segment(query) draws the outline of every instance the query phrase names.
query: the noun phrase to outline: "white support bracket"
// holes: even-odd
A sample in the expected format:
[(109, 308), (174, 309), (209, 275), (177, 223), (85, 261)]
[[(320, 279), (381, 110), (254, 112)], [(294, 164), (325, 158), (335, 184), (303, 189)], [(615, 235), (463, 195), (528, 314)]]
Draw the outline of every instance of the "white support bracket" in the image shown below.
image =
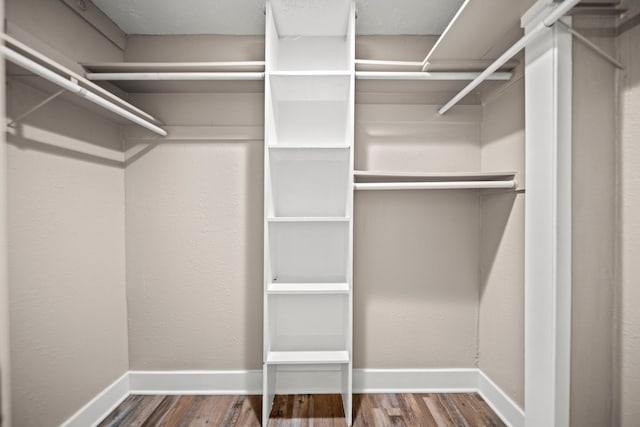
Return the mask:
[(65, 90), (60, 90), (47, 98), (28, 110), (18, 116), (7, 123), (7, 127), (14, 127), (19, 122), (43, 107), (64, 93), (65, 93)]

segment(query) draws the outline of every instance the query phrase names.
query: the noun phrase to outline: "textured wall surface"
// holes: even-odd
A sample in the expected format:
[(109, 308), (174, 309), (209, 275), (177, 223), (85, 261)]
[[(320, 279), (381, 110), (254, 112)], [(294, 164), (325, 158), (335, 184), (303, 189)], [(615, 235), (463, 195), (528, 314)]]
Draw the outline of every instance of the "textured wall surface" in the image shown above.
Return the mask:
[(7, 30), (9, 34), (52, 57), (52, 58), (81, 73), (83, 70), (77, 62), (105, 62), (122, 60), (122, 51), (115, 45), (109, 41), (61, 1), (41, 0), (6, 0), (6, 8)]
[[(575, 41), (573, 45), (573, 153), (572, 218), (573, 224), (572, 313), (571, 426), (602, 426), (611, 423), (613, 367), (613, 316), (615, 236), (615, 202), (617, 101), (616, 70), (582, 43)], [(603, 28), (612, 27), (612, 20), (575, 17), (574, 26), (605, 50), (615, 55), (615, 38), (597, 35), (604, 33)]]
[[(124, 174), (121, 162), (113, 160), (122, 157), (117, 127), (75, 106), (57, 101), (20, 123), (15, 134), (9, 134), (9, 261), (11, 309), (11, 347), (14, 426), (58, 425), (125, 372), (128, 368), (124, 263)], [(47, 96), (17, 82), (11, 82), (8, 96), (10, 118), (41, 101)]]
[[(128, 370), (124, 260), (124, 180), (122, 145), (117, 125), (80, 107), (59, 99), (25, 119), (8, 136), (8, 168), (10, 333), (13, 426), (53, 426), (61, 423)], [(43, 0), (12, 0), (7, 2), (7, 18), (13, 35), (17, 27), (29, 33), (28, 44), (35, 40), (57, 59), (66, 57), (78, 60), (120, 60), (123, 54), (62, 2)], [(8, 87), (8, 117), (14, 117), (26, 111), (50, 95), (10, 79)]]
[[(10, 396), (9, 349), (10, 345), (9, 338), (9, 305), (8, 284), (7, 243), (7, 214), (6, 191), (7, 187), (6, 174), (6, 157), (5, 128), (4, 123), (0, 128), (0, 425), (5, 427), (11, 424)], [(0, 117), (5, 117), (5, 75), (4, 60), (0, 64)], [(4, 0), (0, 0), (0, 18), (4, 19)]]
[[(479, 367), (520, 406), (524, 407), (524, 213), (525, 193), (500, 193), (484, 195), (481, 205), (482, 225), (480, 272), (479, 340)], [(483, 106), (481, 162), (483, 171), (518, 171), (519, 188), (523, 189), (524, 179), (524, 78), (518, 78), (488, 96)]]
[(637, 402), (640, 395), (640, 311), (638, 303), (640, 299), (640, 287), (637, 282), (640, 275), (640, 208), (640, 133), (640, 52), (638, 48), (640, 42), (640, 27), (637, 17), (625, 27), (626, 31), (620, 36), (620, 57), (625, 68), (622, 81), (621, 108), (621, 148), (620, 159), (622, 163), (621, 172), (621, 210), (620, 214), (621, 226), (621, 269), (620, 274), (622, 289), (618, 296), (620, 323), (619, 337), (620, 351), (618, 363), (620, 392), (620, 426), (625, 427), (637, 426), (640, 415), (640, 407)]
[(262, 126), (263, 116), (262, 94), (143, 95), (135, 95), (136, 103), (159, 117), (168, 125), (179, 126), (182, 131), (195, 131), (204, 125), (211, 126), (200, 133), (199, 140), (173, 140), (159, 143), (137, 139), (128, 139), (128, 158), (126, 170), (127, 284), (131, 368), (140, 370), (205, 369), (260, 369), (262, 364), (262, 299), (263, 141), (233, 141), (216, 139), (216, 129), (227, 126)]
[[(359, 191), (355, 197), (354, 242), (354, 368), (429, 368), (472, 367), (476, 365), (480, 215), (479, 198), (477, 192), (441, 191)], [(434, 172), (448, 172), (480, 170), (480, 128), (481, 110), (479, 106), (462, 106), (450, 115), (438, 116), (435, 106), (413, 105), (369, 105), (359, 104), (356, 115), (356, 169), (363, 170)]]

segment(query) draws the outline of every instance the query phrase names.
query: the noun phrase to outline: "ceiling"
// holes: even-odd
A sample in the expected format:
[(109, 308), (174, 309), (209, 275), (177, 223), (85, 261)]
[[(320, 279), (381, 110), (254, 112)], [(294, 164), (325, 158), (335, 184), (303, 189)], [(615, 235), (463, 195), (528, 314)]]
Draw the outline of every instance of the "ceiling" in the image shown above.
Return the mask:
[[(92, 0), (104, 12), (127, 34), (222, 34), (249, 35), (264, 34), (264, 0)], [(463, 2), (463, 0), (356, 0), (358, 15), (356, 26), (357, 34), (370, 35), (419, 34), (440, 35), (447, 25)], [(304, 1), (315, 2), (324, 0), (283, 0), (287, 2), (299, 2)]]

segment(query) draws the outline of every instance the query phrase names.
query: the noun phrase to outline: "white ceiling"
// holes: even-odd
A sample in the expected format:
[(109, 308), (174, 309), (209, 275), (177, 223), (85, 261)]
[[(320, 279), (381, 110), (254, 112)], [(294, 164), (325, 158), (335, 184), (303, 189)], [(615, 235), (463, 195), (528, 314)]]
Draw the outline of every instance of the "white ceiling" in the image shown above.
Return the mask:
[[(265, 0), (92, 0), (102, 10), (127, 34), (222, 34), (251, 35), (264, 33), (264, 8)], [(441, 34), (464, 0), (356, 0), (358, 13), (357, 34)], [(298, 1), (322, 1), (320, 0), (294, 0)]]

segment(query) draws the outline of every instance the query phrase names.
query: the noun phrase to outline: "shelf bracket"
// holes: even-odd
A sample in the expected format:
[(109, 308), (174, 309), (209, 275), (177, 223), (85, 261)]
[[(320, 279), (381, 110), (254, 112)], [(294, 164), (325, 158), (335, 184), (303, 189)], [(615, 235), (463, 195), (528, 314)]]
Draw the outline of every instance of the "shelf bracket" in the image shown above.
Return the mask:
[(7, 124), (7, 127), (15, 127), (19, 122), (35, 112), (43, 107), (58, 97), (66, 91), (64, 90), (60, 90), (39, 103), (12, 120)]
[(624, 69), (621, 63), (603, 50), (595, 44), (589, 40), (583, 35), (568, 25), (563, 22), (559, 20), (560, 21), (555, 21), (558, 23), (566, 30), (592, 50), (597, 54), (620, 70)]

